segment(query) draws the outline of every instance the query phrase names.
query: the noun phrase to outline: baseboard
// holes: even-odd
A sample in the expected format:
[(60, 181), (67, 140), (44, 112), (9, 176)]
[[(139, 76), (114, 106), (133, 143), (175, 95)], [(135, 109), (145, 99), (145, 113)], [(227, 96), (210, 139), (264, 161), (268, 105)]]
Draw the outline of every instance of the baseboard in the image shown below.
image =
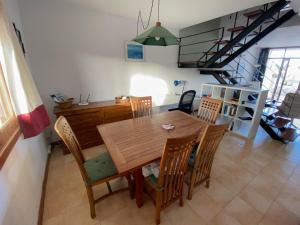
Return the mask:
[(42, 187), (42, 191), (40, 201), (39, 211), (38, 216), (38, 225), (42, 225), (43, 223), (44, 206), (45, 198), (46, 188), (48, 176), (49, 168), (49, 163), (51, 155), (49, 152), (51, 152), (51, 145), (49, 145), (48, 149), (48, 153), (47, 158), (46, 165), (44, 173), (44, 175)]

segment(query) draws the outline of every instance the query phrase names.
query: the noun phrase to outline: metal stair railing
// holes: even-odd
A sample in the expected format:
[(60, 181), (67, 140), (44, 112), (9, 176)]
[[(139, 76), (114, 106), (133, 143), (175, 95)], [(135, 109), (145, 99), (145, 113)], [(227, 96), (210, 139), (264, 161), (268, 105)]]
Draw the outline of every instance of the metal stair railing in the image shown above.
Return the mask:
[(291, 10), (286, 13), (286, 14), (282, 16), (273, 23), (263, 30), (253, 38), (247, 42), (247, 43), (237, 50), (223, 61), (221, 62), (223, 63), (219, 63), (218, 66), (221, 67), (227, 64), (239, 55), (246, 51), (248, 49), (267, 35), (283, 24), (297, 14), (292, 10)]
[[(246, 62), (250, 65), (256, 68), (257, 69), (257, 67), (252, 63), (245, 59), (241, 53), (240, 57)], [(277, 73), (273, 71), (270, 67), (267, 66), (267, 64), (262, 64), (260, 65), (264, 65), (266, 69), (267, 69), (272, 72), (272, 73), (277, 74)], [(268, 77), (266, 77), (264, 73), (263, 74), (260, 70), (256, 70), (264, 77), (265, 80), (265, 78), (269, 80), (269, 81), (273, 81)], [(252, 57), (258, 61), (258, 58), (248, 51), (247, 52), (248, 54), (252, 56)], [(285, 94), (289, 94), (286, 91), (283, 90), (281, 91)], [(296, 92), (297, 90), (295, 89), (292, 91)], [(261, 80), (262, 84), (264, 83)], [(253, 75), (252, 76), (254, 79)], [(257, 77), (256, 79), (258, 80)]]
[[(219, 27), (221, 28), (217, 28), (189, 35), (183, 36), (179, 38), (179, 42), (178, 61), (178, 66), (180, 66), (180, 63), (184, 63), (187, 61), (181, 61), (181, 56), (184, 55), (195, 55), (202, 54), (204, 55), (200, 57), (195, 60), (198, 66), (199, 64), (204, 57), (205, 57), (207, 61), (207, 53), (216, 47), (218, 51), (220, 46), (217, 42), (218, 41), (223, 39), (225, 30), (225, 27)], [(216, 32), (217, 31), (221, 31), (221, 36), (217, 35), (219, 36), (216, 38), (203, 41), (198, 41), (190, 43), (184, 44), (181, 43), (186, 39), (197, 36), (207, 34), (212, 32)], [(209, 49), (203, 52), (186, 52), (182, 53), (183, 48), (189, 46), (197, 45), (205, 43), (209, 43), (210, 42), (216, 42)]]
[[(250, 24), (247, 28), (242, 31), (225, 46), (216, 54), (208, 60), (204, 66), (209, 67), (214, 64), (217, 60), (229, 51), (235, 44), (240, 42), (242, 40), (257, 28), (266, 20), (273, 16), (274, 15), (287, 4), (288, 4), (288, 2), (284, 0), (279, 0), (260, 16)], [(262, 31), (262, 32), (258, 34), (252, 39), (228, 57), (221, 63), (218, 64), (219, 67), (222, 67), (229, 63), (232, 59), (236, 57), (251, 46), (253, 45), (253, 43), (267, 35), (270, 32), (277, 27), (278, 22), (278, 26), (291, 16), (287, 12), (287, 14), (283, 16), (280, 18), (270, 26)]]
[[(257, 61), (260, 59), (254, 55), (248, 50), (245, 51), (245, 52), (255, 59)], [(261, 65), (265, 66), (266, 69), (269, 69), (272, 73), (276, 73), (269, 67), (267, 66), (269, 65), (262, 63)], [(265, 74), (260, 73), (263, 75)]]

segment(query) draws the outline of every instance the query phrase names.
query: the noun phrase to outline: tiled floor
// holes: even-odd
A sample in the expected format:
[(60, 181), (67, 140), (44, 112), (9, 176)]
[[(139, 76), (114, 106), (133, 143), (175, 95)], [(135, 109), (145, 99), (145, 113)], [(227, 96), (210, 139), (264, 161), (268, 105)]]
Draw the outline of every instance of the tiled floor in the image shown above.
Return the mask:
[[(300, 225), (300, 141), (286, 145), (272, 140), (261, 130), (254, 141), (247, 141), (228, 134), (224, 138), (216, 155), (213, 167), (211, 185), (209, 189), (202, 187), (196, 187), (192, 201), (185, 200), (183, 208), (176, 203), (164, 210), (162, 214), (162, 224), (175, 225), (278, 225)], [(154, 224), (154, 218), (155, 208), (150, 200), (146, 195), (145, 204), (141, 209), (136, 208), (135, 201), (129, 198), (129, 194), (125, 192), (112, 196), (97, 204), (96, 209), (97, 216), (94, 220), (90, 218), (88, 202), (83, 182), (76, 164), (71, 155), (63, 156), (59, 149), (55, 149), (52, 154), (50, 161), (50, 165), (46, 194), (44, 214), (44, 225), (141, 225)], [(103, 145), (84, 151), (87, 156), (91, 157), (106, 149)], [(104, 184), (96, 189), (97, 196), (107, 191)], [(113, 185), (114, 187), (124, 185), (125, 179), (116, 181)]]

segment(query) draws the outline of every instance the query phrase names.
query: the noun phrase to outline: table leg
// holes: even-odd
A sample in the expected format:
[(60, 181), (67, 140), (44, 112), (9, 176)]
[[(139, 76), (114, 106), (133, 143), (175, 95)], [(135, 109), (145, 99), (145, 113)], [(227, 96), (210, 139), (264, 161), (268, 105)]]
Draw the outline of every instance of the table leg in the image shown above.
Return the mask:
[(134, 174), (135, 178), (136, 192), (136, 203), (139, 208), (141, 208), (143, 205), (143, 194), (144, 178), (142, 172), (142, 168), (135, 170)]

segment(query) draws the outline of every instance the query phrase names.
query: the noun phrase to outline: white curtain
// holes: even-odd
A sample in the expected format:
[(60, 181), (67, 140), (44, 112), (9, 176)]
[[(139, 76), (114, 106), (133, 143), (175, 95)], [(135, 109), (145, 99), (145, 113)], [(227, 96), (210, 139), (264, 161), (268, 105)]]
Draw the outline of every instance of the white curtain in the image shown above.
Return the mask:
[(25, 138), (36, 136), (44, 130), (50, 124), (48, 115), (43, 104), (35, 84), (29, 69), (20, 45), (11, 22), (6, 15), (2, 0), (0, 0), (0, 59), (6, 81), (11, 97), (15, 112), (17, 116)]

